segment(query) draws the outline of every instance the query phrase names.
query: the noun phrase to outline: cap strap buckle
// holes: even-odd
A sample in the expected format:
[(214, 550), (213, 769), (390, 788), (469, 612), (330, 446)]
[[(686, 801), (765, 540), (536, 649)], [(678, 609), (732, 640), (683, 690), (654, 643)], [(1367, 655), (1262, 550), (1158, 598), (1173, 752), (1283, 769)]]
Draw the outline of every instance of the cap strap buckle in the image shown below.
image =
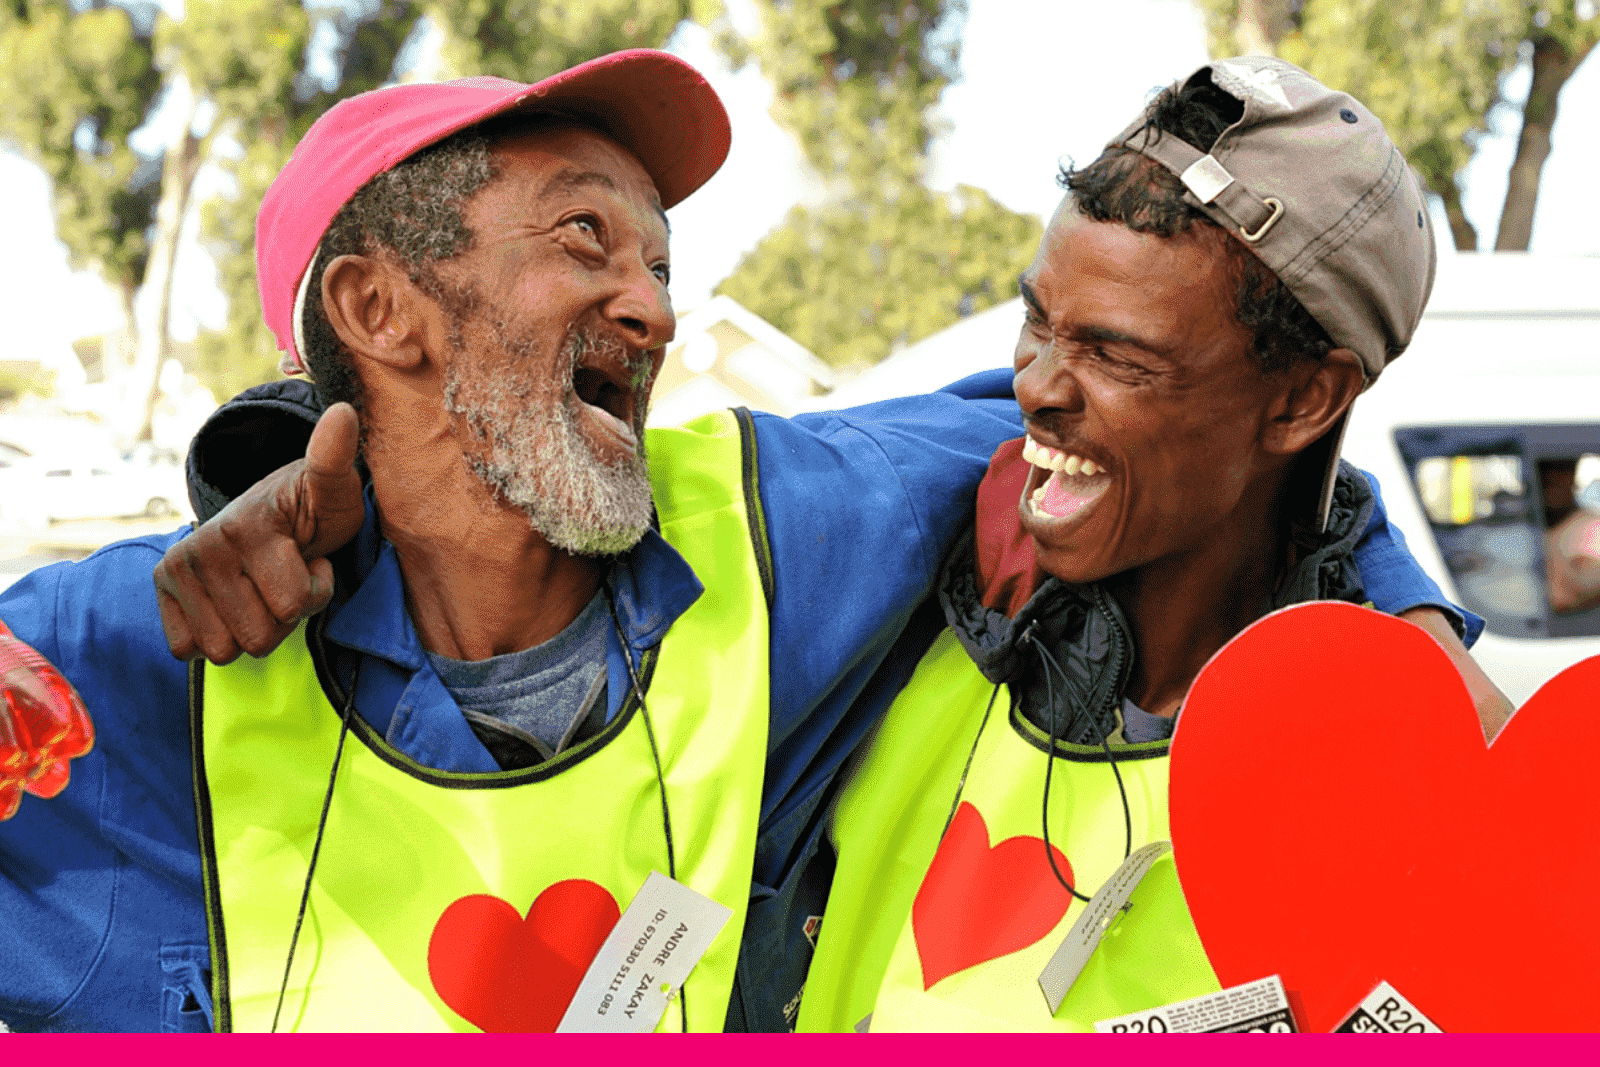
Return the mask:
[(1272, 209), (1272, 214), (1252, 233), (1241, 226), (1240, 235), (1242, 240), (1253, 244), (1261, 240), (1266, 234), (1278, 221), (1284, 213), (1283, 203), (1276, 198), (1268, 197), (1262, 201), (1265, 205)]
[(1124, 141), (1124, 145), (1154, 159), (1176, 175), (1198, 202), (1236, 227), (1242, 240), (1252, 244), (1259, 242), (1274, 227), (1285, 211), (1282, 202), (1275, 198), (1262, 199), (1234, 177), (1216, 157), (1200, 151), (1176, 136), (1158, 135), (1141, 143), (1133, 136)]

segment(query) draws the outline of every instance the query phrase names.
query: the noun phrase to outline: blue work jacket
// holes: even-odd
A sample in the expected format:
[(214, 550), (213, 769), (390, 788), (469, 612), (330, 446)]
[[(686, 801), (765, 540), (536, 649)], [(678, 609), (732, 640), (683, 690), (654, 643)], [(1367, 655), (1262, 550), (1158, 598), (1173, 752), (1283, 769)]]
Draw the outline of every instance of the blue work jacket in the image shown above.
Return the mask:
[[(729, 1020), (731, 1029), (789, 1029), (827, 890), (826, 865), (817, 863), (830, 784), (914, 666), (921, 638), (906, 628), (954, 537), (970, 522), (973, 494), (997, 445), (1021, 432), (1007, 371), (970, 378), (941, 393), (791, 419), (754, 416), (761, 499), (775, 574), (771, 613), (771, 725), (749, 914)], [(209, 956), (194, 807), (185, 667), (169, 655), (158, 619), (151, 569), (185, 530), (110, 545), (82, 562), (40, 568), (0, 595), (0, 618), (69, 676), (90, 708), (99, 733), (94, 751), (74, 763), (72, 784), (54, 801), (26, 797), (16, 818), (0, 825), (0, 1019), (15, 1030), (202, 1030), (210, 1027)], [(352, 552), (357, 580), (338, 594), (326, 634), (331, 643), (363, 658), (357, 710), (407, 755), (443, 770), (497, 770), (434, 673), (407, 615), (397, 561), (370, 516)], [(653, 531), (616, 563), (609, 580), (623, 635), (635, 657), (654, 645), (704, 589), (683, 558)], [(1415, 564), (1381, 511), (1356, 554), (1375, 604), (1385, 611), (1432, 603), (1463, 619)], [(613, 635), (607, 663), (612, 714), (629, 688), (620, 645)], [(1470, 641), (1482, 623), (1470, 616), (1463, 621)]]

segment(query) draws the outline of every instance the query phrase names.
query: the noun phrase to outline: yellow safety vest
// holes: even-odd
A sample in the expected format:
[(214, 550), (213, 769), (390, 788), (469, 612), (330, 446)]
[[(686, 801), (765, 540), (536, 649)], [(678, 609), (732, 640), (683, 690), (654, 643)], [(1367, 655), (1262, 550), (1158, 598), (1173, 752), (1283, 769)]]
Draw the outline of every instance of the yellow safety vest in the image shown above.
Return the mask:
[[(617, 716), (597, 735), (532, 768), (488, 774), (445, 773), (416, 764), (353, 714), (279, 1026), (286, 1030), (454, 1030), (497, 1029), (554, 1029), (592, 952), (651, 872), (669, 870), (662, 793), (645, 717), (632, 693)], [(653, 488), (662, 535), (685, 556), (706, 589), (646, 657), (640, 673), (670, 812), (677, 879), (735, 912), (659, 1023), (662, 1030), (720, 1030), (726, 1015), (748, 899), (766, 744), (769, 690), (766, 567), (748, 414), (725, 412), (649, 436)], [(272, 1020), (339, 732), (342, 695), (323, 672), (315, 624), (291, 637), (272, 656), (194, 672), (191, 686), (196, 792), (211, 943), (213, 999), (218, 1030), (265, 1030)], [(473, 994), (448, 1005), (438, 986), (459, 991), (464, 977)]]
[[(840, 1031), (862, 1028), (869, 1015), (872, 1031), (1091, 1031), (1097, 1021), (1217, 990), (1218, 985), (1187, 912), (1169, 853), (1148, 872), (1053, 1016), (1037, 979), (1084, 908), (1058, 881), (1046, 856), (1042, 817), (1049, 737), (1014, 710), (1005, 687), (996, 695), (948, 628), (930, 648), (842, 793), (832, 825), (838, 865), (801, 1007), (799, 1030)], [(1103, 748), (1057, 742), (1050, 779), (1049, 840), (1062, 876), (1085, 896), (1092, 896), (1124, 860), (1125, 830), (1122, 798)], [(1167, 838), (1167, 742), (1111, 745), (1127, 793), (1134, 848)]]

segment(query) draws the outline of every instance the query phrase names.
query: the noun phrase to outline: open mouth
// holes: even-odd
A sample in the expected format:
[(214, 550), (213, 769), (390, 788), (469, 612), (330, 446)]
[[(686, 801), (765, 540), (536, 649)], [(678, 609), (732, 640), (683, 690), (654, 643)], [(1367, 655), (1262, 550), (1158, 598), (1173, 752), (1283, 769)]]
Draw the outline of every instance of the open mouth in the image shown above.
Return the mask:
[(1034, 467), (1025, 485), (1023, 499), (1028, 514), (1036, 520), (1055, 522), (1077, 517), (1094, 503), (1110, 486), (1112, 478), (1105, 467), (1090, 458), (1040, 444), (1029, 435), (1024, 441), (1023, 458)]
[(628, 354), (625, 349), (602, 342), (581, 355), (573, 374), (573, 392), (593, 422), (616, 438), (619, 444), (630, 452), (637, 450), (638, 442), (633, 426), (638, 393), (634, 375), (630, 370)]

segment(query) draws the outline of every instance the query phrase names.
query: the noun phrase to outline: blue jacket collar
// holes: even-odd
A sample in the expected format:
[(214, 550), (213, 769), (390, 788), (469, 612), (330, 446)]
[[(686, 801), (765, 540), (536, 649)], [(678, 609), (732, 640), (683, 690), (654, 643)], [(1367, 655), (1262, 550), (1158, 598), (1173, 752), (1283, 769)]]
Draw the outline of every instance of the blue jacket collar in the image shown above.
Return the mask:
[[(379, 534), (376, 509), (368, 490), (366, 519), (355, 543), (355, 562), (359, 585), (331, 611), (326, 636), (336, 643), (362, 653), (382, 657), (412, 672), (422, 668), (427, 659), (405, 606), (404, 586), (396, 552)], [(687, 562), (652, 526), (632, 549), (614, 560), (607, 581), (623, 635), (636, 656), (659, 643), (672, 624), (702, 595), (705, 589)]]

